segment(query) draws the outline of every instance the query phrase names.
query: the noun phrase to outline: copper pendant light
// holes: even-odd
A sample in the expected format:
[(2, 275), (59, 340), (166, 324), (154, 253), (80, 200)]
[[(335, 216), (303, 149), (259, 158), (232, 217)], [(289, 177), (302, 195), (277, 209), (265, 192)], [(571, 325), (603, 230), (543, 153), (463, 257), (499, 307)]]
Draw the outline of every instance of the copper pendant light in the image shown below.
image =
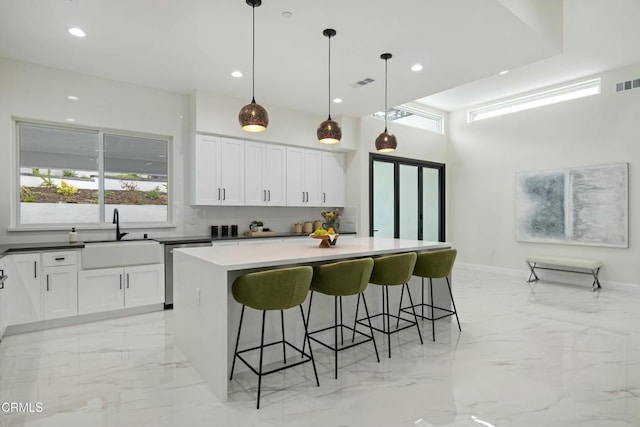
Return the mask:
[(336, 31), (333, 29), (325, 29), (322, 34), (329, 39), (329, 54), (328, 67), (329, 71), (328, 75), (329, 82), (328, 86), (329, 90), (328, 100), (329, 112), (327, 120), (323, 121), (317, 129), (317, 137), (320, 143), (325, 144), (335, 144), (339, 143), (342, 136), (342, 133), (339, 124), (331, 118), (331, 41), (331, 37), (336, 36)]
[(252, 69), (252, 101), (241, 109), (238, 116), (239, 122), (243, 130), (249, 132), (261, 132), (267, 129), (269, 121), (268, 113), (265, 108), (255, 102), (255, 8), (260, 6), (263, 0), (246, 0), (247, 4), (252, 7), (253, 15), (253, 46)]
[(396, 150), (397, 145), (397, 141), (395, 135), (387, 131), (387, 120), (388, 116), (387, 101), (387, 61), (392, 58), (392, 54), (388, 53), (385, 53), (380, 56), (385, 62), (385, 127), (384, 132), (377, 137), (375, 142), (375, 146), (378, 152), (392, 152)]

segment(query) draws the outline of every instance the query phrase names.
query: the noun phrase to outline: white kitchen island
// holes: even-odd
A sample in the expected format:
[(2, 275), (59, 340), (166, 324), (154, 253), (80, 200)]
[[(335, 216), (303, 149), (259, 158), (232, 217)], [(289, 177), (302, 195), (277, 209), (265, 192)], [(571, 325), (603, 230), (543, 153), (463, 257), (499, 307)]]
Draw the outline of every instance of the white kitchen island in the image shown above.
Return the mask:
[[(318, 248), (319, 241), (314, 239), (285, 244), (281, 243), (227, 247), (206, 247), (175, 249), (174, 256), (174, 334), (178, 346), (219, 398), (223, 401), (227, 400), (228, 379), (239, 319), (240, 305), (235, 302), (231, 294), (231, 285), (238, 276), (253, 271), (297, 265), (311, 265), (333, 261), (414, 251), (419, 252), (435, 250), (452, 247), (449, 243), (394, 239), (370, 238), (339, 238), (337, 245), (329, 248)], [(245, 314), (241, 342), (241, 348), (245, 343), (255, 347), (259, 341), (259, 326)], [(287, 320), (287, 339), (299, 336), (300, 344), (304, 335), (300, 319), (291, 317), (291, 321)], [(279, 339), (279, 321), (273, 321), (273, 328), (266, 331), (268, 338)], [(447, 293), (433, 295), (437, 305), (446, 306), (450, 304)], [(317, 318), (316, 312), (332, 312), (316, 305), (315, 297), (313, 317)]]

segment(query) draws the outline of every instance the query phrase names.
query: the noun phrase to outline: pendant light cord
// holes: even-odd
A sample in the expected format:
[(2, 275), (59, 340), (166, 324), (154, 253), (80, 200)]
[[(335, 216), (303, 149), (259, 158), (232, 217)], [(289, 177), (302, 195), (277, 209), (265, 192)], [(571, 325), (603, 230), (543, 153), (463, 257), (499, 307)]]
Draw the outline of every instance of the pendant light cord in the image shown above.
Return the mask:
[(328, 119), (331, 120), (331, 36), (328, 37), (329, 41), (328, 60), (328, 110), (329, 114), (328, 115)]
[(252, 4), (253, 18), (253, 30), (252, 51), (253, 49), (252, 56), (252, 103), (255, 103), (255, 4)]
[(387, 119), (388, 115), (387, 98), (387, 85), (388, 87), (387, 79), (387, 67), (388, 59), (385, 58), (385, 132), (387, 132)]

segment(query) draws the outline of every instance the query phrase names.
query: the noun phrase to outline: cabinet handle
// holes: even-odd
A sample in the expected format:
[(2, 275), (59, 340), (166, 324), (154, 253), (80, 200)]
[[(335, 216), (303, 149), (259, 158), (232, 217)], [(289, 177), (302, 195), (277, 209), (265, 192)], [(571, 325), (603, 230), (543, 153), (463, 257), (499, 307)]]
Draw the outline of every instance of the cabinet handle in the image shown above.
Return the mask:
[(306, 193), (306, 201), (308, 204), (309, 200), (309, 196), (307, 191)]
[(65, 257), (57, 257), (53, 259), (55, 259), (55, 261), (63, 261), (67, 258)]
[(37, 261), (34, 261), (34, 278), (35, 278), (39, 277), (37, 275)]
[(326, 203), (326, 192), (323, 192), (323, 203)]
[(46, 276), (46, 291), (48, 292), (50, 290), (49, 275), (48, 273)]
[(126, 286), (128, 289), (130, 286), (130, 284), (129, 273), (127, 273), (126, 276), (127, 285)]
[(305, 202), (305, 194), (303, 191), (302, 194), (303, 198), (302, 196), (302, 202)]
[(120, 274), (120, 283), (119, 281), (120, 286), (119, 287), (121, 291), (123, 288), (122, 279), (123, 281), (123, 276), (124, 275)]
[(223, 188), (223, 200), (226, 200), (226, 190), (227, 189)]
[(263, 190), (263, 201), (266, 201), (267, 199), (266, 194), (266, 190)]
[(218, 200), (221, 200), (221, 191), (219, 187), (218, 190)]
[(270, 190), (267, 190), (268, 194), (268, 197), (267, 201), (270, 201)]

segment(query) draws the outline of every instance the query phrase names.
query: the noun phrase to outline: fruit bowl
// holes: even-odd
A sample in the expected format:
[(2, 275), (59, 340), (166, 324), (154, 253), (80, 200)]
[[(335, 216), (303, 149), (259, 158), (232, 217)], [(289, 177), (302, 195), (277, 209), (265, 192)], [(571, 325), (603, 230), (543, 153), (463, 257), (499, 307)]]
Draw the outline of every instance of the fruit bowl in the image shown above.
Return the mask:
[(322, 235), (310, 234), (310, 237), (315, 239), (319, 239), (321, 240), (319, 246), (321, 248), (327, 248), (335, 244), (339, 235), (337, 234), (326, 234)]

